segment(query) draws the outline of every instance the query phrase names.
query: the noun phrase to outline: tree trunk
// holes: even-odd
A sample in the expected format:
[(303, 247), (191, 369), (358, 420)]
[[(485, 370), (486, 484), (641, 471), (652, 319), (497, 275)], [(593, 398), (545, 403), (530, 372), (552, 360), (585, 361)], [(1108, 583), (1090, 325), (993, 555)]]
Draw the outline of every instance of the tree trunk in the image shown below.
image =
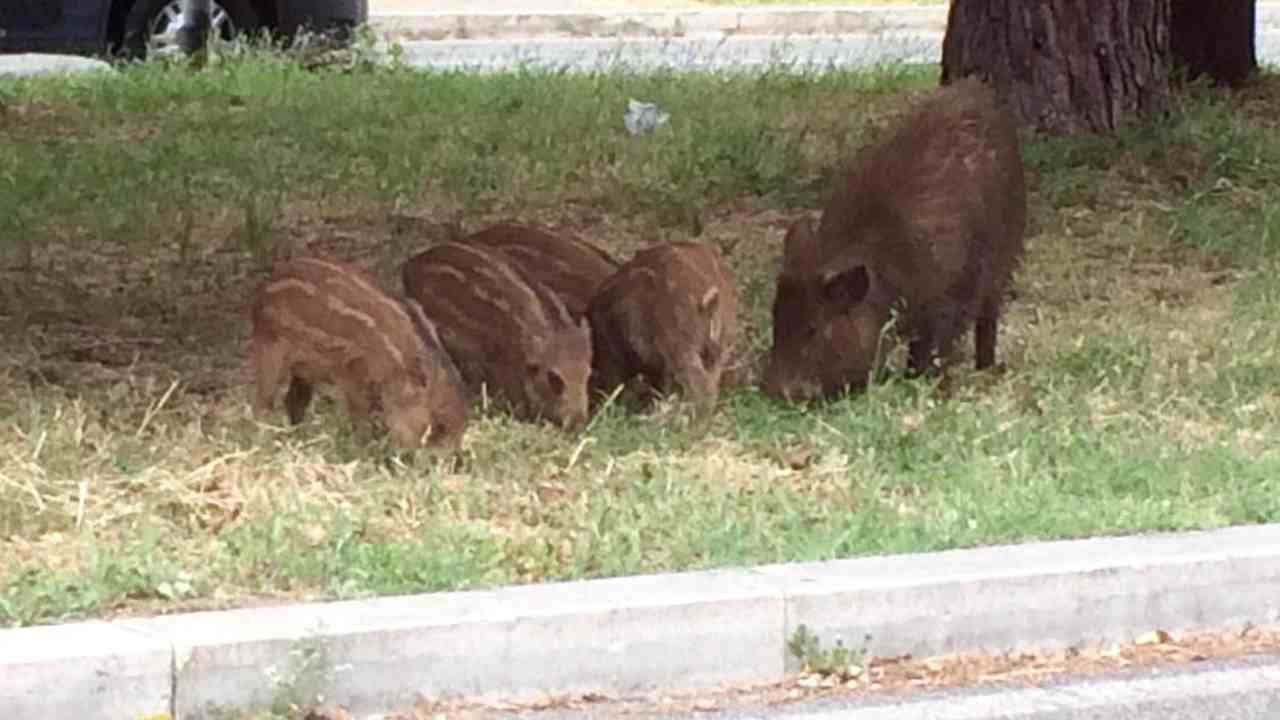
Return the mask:
[(952, 0), (943, 46), (942, 84), (975, 74), (990, 83), (1012, 111), (1019, 124), (1054, 134), (1113, 131), (1133, 118), (1157, 116), (1166, 111), (1169, 91), (1169, 0)]
[(1185, 68), (1188, 80), (1205, 74), (1220, 84), (1237, 85), (1250, 77), (1257, 69), (1255, 41), (1256, 17), (1256, 0), (1232, 0), (1213, 2), (1206, 0), (1173, 0), (1171, 11), (1170, 43), (1176, 62)]

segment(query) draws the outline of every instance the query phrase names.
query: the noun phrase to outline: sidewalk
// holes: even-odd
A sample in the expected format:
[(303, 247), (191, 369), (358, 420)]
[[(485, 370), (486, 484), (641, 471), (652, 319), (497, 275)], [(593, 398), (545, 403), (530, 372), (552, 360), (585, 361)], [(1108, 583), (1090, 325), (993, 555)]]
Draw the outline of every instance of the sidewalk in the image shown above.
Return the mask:
[[(414, 41), (525, 39), (550, 38), (628, 38), (835, 35), (874, 35), (888, 33), (931, 35), (944, 33), (949, 3), (944, 0), (892, 0), (877, 2), (850, 0), (827, 2), (723, 4), (684, 0), (370, 0), (370, 24), (393, 40)], [(1257, 21), (1259, 32), (1280, 30), (1280, 2), (1258, 2)]]
[(668, 9), (675, 8), (730, 11), (757, 8), (814, 8), (838, 6), (845, 7), (910, 9), (924, 7), (947, 8), (947, 0), (850, 0), (827, 2), (812, 2), (740, 3), (691, 0), (370, 0), (370, 14), (416, 12), (459, 13), (496, 12), (535, 14), (550, 12), (576, 12), (624, 9), (634, 11)]
[(935, 34), (945, 31), (948, 4), (938, 2), (773, 4), (719, 5), (686, 0), (539, 0), (528, 2), (517, 0), (375, 0), (370, 7), (370, 25), (392, 39), (403, 41), (430, 41), (483, 39), (695, 37), (817, 35), (869, 35), (885, 33)]
[[(377, 15), (387, 13), (439, 13), (462, 14), (499, 12), (517, 14), (539, 14), (561, 12), (592, 12), (606, 10), (662, 10), (676, 8), (713, 8), (717, 6), (695, 0), (458, 0), (370, 0), (370, 15)], [(721, 8), (732, 7), (721, 4)]]

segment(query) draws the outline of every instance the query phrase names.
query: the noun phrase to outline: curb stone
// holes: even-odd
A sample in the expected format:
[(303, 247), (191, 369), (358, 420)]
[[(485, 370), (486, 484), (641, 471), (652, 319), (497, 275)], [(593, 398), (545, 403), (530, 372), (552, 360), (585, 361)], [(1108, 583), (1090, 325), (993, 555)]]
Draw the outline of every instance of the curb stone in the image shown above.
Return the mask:
[(163, 711), (183, 719), (215, 717), (217, 708), (261, 708), (287, 692), (304, 701), (323, 691), (326, 701), (361, 715), (411, 705), (419, 695), (526, 699), (545, 694), (598, 692), (613, 695), (656, 689), (694, 689), (727, 683), (776, 681), (797, 667), (785, 643), (803, 623), (826, 645), (839, 638), (874, 655), (927, 655), (1128, 641), (1154, 628), (1171, 632), (1280, 622), (1280, 523), (1191, 533), (1077, 540), (725, 570), (649, 575), (448, 593), (78, 623), (0, 631), (0, 716), (77, 720), (136, 718)]
[[(531, 697), (546, 689), (579, 693), (606, 687), (628, 691), (657, 684), (704, 686), (783, 674), (783, 599), (767, 583), (739, 570), (502, 588), (498, 589), (157, 617), (120, 623), (171, 638), (174, 644), (175, 705), (178, 718), (200, 718), (218, 706), (263, 707), (291, 683), (307, 694), (321, 693), (358, 713), (412, 705), (417, 696)], [(671, 652), (690, 643), (715, 650), (713, 656)], [(320, 656), (308, 667), (298, 667), (308, 649)]]
[(14, 719), (109, 718), (113, 720), (143, 718), (170, 712), (172, 705), (172, 652), (170, 642), (164, 638), (134, 631), (117, 623), (91, 621), (78, 623), (0, 631), (0, 717)]

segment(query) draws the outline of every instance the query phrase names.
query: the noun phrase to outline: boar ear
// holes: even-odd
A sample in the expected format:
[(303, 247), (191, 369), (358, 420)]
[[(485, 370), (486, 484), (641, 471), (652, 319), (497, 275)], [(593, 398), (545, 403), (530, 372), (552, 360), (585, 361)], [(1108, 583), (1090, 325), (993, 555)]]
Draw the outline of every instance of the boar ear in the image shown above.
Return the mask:
[(869, 272), (866, 265), (859, 263), (841, 270), (833, 270), (823, 274), (822, 279), (822, 293), (825, 301), (833, 304), (836, 309), (847, 309), (863, 301), (866, 297), (870, 288), (870, 281)]
[(563, 394), (566, 388), (566, 384), (563, 378), (559, 372), (552, 368), (546, 367), (537, 363), (529, 363), (526, 367), (529, 378), (534, 379), (542, 379), (546, 381), (553, 394), (558, 396)]
[(716, 310), (718, 306), (719, 298), (719, 289), (715, 287), (711, 287), (703, 296), (699, 303), (699, 309), (709, 318), (708, 337), (711, 342), (719, 342), (721, 333), (721, 324), (720, 317)]
[(703, 295), (699, 302), (699, 306), (700, 310), (707, 314), (713, 314), (718, 304), (719, 296), (719, 288), (712, 286)]
[(816, 239), (812, 225), (808, 218), (801, 218), (790, 225), (784, 238), (783, 268), (798, 267), (806, 264), (813, 255), (816, 248)]
[(547, 370), (547, 380), (554, 394), (560, 396), (565, 393), (567, 386), (562, 376), (556, 370)]

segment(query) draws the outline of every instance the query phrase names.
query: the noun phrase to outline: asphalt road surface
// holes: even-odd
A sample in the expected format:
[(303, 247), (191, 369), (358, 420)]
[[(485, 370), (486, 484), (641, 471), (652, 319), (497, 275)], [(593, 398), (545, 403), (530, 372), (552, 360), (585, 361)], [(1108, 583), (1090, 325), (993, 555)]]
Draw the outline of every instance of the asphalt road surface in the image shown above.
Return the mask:
[[(999, 687), (973, 688), (876, 698), (828, 698), (766, 708), (669, 715), (636, 715), (651, 720), (855, 720), (1280, 720), (1280, 653), (1180, 665), (1173, 665), (1057, 680), (1035, 688)], [(550, 711), (522, 714), (522, 720), (604, 720), (613, 714), (608, 705), (581, 711)]]
[[(564, 39), (417, 41), (403, 43), (405, 61), (412, 66), (448, 69), (488, 70), (511, 69), (519, 66), (581, 70), (605, 69), (618, 64), (639, 70), (669, 69), (698, 70), (754, 67), (785, 64), (798, 69), (871, 65), (884, 62), (937, 63), (941, 54), (941, 35), (880, 34), (859, 36), (782, 38), (763, 36), (741, 36), (721, 38), (620, 39)], [(1264, 31), (1256, 35), (1259, 62), (1280, 64), (1280, 31)]]

